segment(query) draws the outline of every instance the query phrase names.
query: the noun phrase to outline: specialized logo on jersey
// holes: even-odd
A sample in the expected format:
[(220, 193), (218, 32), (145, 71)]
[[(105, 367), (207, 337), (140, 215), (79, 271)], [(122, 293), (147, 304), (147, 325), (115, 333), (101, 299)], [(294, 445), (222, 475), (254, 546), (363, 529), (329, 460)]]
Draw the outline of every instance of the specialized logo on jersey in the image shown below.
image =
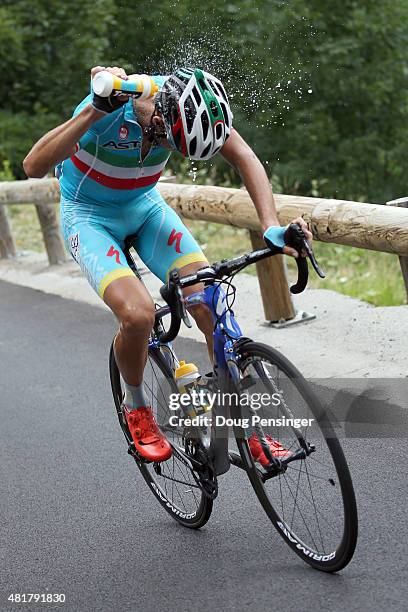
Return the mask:
[(78, 257), (80, 244), (79, 239), (79, 232), (75, 234), (70, 236), (69, 235), (68, 241), (69, 239), (70, 251), (71, 253), (73, 258), (78, 262)]
[(116, 260), (116, 263), (120, 265), (123, 265), (120, 260), (120, 255), (118, 250), (114, 248), (113, 244), (109, 249), (107, 253), (107, 256), (110, 257), (115, 256)]
[(173, 229), (169, 237), (167, 244), (168, 246), (172, 246), (173, 243), (176, 242), (175, 249), (177, 253), (181, 253), (180, 244), (183, 235), (180, 231), (176, 233), (176, 229)]
[(129, 131), (126, 125), (122, 125), (119, 130), (119, 137), (121, 140), (125, 140), (128, 137)]

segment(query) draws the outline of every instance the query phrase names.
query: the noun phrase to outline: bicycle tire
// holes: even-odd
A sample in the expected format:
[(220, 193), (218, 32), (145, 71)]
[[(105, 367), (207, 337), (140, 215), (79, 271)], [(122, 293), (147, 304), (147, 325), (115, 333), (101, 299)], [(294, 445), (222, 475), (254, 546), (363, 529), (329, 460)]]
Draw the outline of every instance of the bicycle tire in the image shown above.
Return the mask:
[(358, 534), (358, 520), (356, 500), (350, 472), (341, 446), (328, 417), (314, 391), (295, 366), (278, 351), (260, 343), (248, 342), (238, 350), (241, 371), (245, 364), (250, 364), (250, 358), (257, 358), (266, 360), (278, 368), (291, 382), (305, 401), (319, 426), (324, 431), (323, 438), (326, 443), (335, 468), (340, 486), (344, 515), (344, 527), (342, 536), (335, 551), (326, 555), (307, 545), (293, 532), (277, 510), (278, 500), (272, 503), (267, 493), (265, 485), (262, 481), (260, 471), (252, 457), (247, 439), (242, 434), (244, 430), (235, 428), (235, 436), (240, 454), (252, 486), (260, 502), (269, 518), (281, 536), (297, 555), (314, 568), (327, 572), (336, 572), (344, 568), (352, 559), (356, 546)]
[[(174, 501), (170, 499), (166, 490), (162, 485), (163, 479), (153, 477), (151, 466), (154, 464), (144, 463), (138, 460), (135, 460), (137, 466), (150, 489), (163, 508), (168, 512), (172, 518), (185, 527), (192, 529), (198, 529), (204, 526), (210, 518), (213, 504), (212, 500), (200, 490), (200, 499), (195, 512), (186, 512), (185, 509), (179, 508)], [(118, 419), (128, 445), (132, 442), (131, 436), (129, 431), (121, 409), (123, 394), (119, 370), (117, 366), (112, 343), (109, 359), (109, 366), (111, 387)], [(154, 347), (149, 347), (149, 359), (153, 360), (171, 386), (174, 393), (178, 393), (177, 387), (174, 381), (172, 372), (158, 348)], [(175, 461), (174, 455), (168, 462)]]

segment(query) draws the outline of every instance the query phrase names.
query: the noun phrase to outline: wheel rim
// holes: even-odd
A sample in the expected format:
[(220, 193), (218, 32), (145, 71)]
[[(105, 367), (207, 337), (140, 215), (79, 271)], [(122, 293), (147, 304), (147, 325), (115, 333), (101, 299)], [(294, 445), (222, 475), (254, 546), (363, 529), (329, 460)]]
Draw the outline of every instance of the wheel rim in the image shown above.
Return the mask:
[[(159, 464), (153, 463), (143, 463), (139, 465), (144, 477), (165, 508), (181, 519), (188, 521), (193, 520), (199, 513), (202, 507), (203, 497), (202, 492), (195, 479), (189, 462), (179, 451), (184, 450), (183, 431), (179, 428), (169, 425), (169, 417), (175, 414), (169, 407), (169, 397), (171, 393), (179, 393), (170, 372), (158, 352), (154, 349), (149, 352), (143, 379), (147, 400), (153, 411), (156, 421), (173, 447), (172, 457), (167, 461)], [(119, 409), (119, 416), (127, 441), (131, 440), (121, 409)], [(123, 397), (123, 379), (118, 375), (121, 398)]]
[[(285, 471), (267, 480), (262, 485), (265, 498), (264, 502), (269, 505), (278, 528), (299, 554), (317, 562), (332, 562), (336, 557), (344, 541), (346, 525), (342, 486), (332, 454), (336, 449), (337, 440), (326, 436), (332, 432), (330, 427), (324, 426), (322, 431), (319, 427), (315, 417), (294, 381), (280, 367), (261, 356), (250, 356), (242, 362), (240, 369), (246, 386), (252, 381), (252, 385), (244, 393), (249, 399), (258, 393), (279, 394), (279, 403), (275, 401), (254, 411), (257, 417), (268, 420), (268, 425), (261, 425), (260, 431), (255, 431), (256, 438), (260, 439), (262, 435), (269, 435), (291, 453), (296, 453), (305, 442), (314, 444), (316, 450), (304, 458), (289, 463)], [(289, 426), (285, 427), (271, 424), (271, 419), (283, 418), (315, 419), (311, 425), (304, 426), (299, 430)], [(259, 481), (266, 472), (257, 461), (256, 465)], [(242, 412), (252, 419), (253, 413), (245, 407)]]

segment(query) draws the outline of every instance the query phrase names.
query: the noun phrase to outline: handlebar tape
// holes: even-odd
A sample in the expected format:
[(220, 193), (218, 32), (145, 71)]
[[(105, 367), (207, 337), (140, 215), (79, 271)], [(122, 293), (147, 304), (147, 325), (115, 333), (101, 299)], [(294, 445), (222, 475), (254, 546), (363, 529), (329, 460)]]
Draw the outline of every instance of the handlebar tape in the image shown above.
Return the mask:
[(285, 232), (285, 243), (289, 246), (296, 249), (298, 251), (299, 255), (296, 260), (298, 272), (298, 278), (296, 283), (290, 287), (291, 294), (298, 294), (304, 291), (308, 282), (308, 263), (306, 258), (301, 255), (302, 250), (307, 242), (304, 234), (299, 225), (292, 223), (287, 228)]
[(177, 315), (176, 298), (175, 294), (171, 292), (168, 283), (160, 288), (160, 293), (165, 302), (169, 305), (171, 313), (171, 320), (169, 329), (163, 333), (158, 336), (158, 340), (162, 343), (166, 343), (170, 342), (176, 338), (179, 332), (181, 325), (181, 317)]
[(296, 283), (290, 287), (290, 292), (293, 294), (297, 294), (302, 293), (305, 289), (307, 285), (308, 281), (308, 266), (307, 259), (299, 255), (299, 256), (296, 260), (298, 271), (298, 278)]

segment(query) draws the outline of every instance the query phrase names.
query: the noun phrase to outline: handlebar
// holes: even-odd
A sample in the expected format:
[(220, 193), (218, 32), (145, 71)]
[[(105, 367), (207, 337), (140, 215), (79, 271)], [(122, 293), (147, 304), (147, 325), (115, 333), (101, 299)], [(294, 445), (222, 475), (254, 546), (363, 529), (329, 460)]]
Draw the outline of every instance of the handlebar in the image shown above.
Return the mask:
[[(289, 246), (295, 248), (299, 254), (299, 256), (296, 260), (298, 271), (298, 278), (296, 283), (290, 287), (291, 293), (298, 294), (304, 291), (308, 282), (308, 266), (307, 259), (308, 257), (315, 271), (320, 278), (325, 278), (325, 275), (319, 266), (313, 252), (312, 248), (308, 242), (304, 233), (298, 224), (291, 223), (285, 232), (285, 243)], [(304, 252), (307, 255), (303, 257), (300, 255)]]
[(178, 335), (182, 320), (187, 327), (191, 328), (191, 323), (189, 319), (183, 297), (181, 286), (182, 279), (180, 278), (178, 269), (174, 269), (170, 272), (167, 284), (162, 286), (160, 289), (160, 293), (162, 297), (169, 306), (171, 311), (171, 321), (169, 329), (159, 336), (159, 340), (164, 343), (172, 341)]
[[(179, 332), (182, 320), (189, 327), (191, 327), (183, 297), (182, 289), (200, 282), (211, 283), (229, 276), (234, 272), (250, 265), (277, 254), (282, 253), (282, 249), (266, 247), (229, 260), (219, 261), (188, 276), (180, 277), (179, 272), (176, 268), (170, 272), (167, 284), (161, 287), (160, 294), (170, 308), (171, 314), (171, 320), (169, 329), (158, 337), (159, 341), (164, 343), (174, 340)], [(305, 290), (308, 282), (308, 264), (307, 259), (309, 259), (315, 271), (322, 279), (326, 276), (318, 265), (312, 249), (299, 225), (295, 224), (290, 224), (285, 233), (285, 243), (298, 251), (299, 256), (296, 260), (298, 272), (297, 282), (289, 288), (292, 294), (298, 294)], [(301, 256), (303, 252), (307, 256)]]

